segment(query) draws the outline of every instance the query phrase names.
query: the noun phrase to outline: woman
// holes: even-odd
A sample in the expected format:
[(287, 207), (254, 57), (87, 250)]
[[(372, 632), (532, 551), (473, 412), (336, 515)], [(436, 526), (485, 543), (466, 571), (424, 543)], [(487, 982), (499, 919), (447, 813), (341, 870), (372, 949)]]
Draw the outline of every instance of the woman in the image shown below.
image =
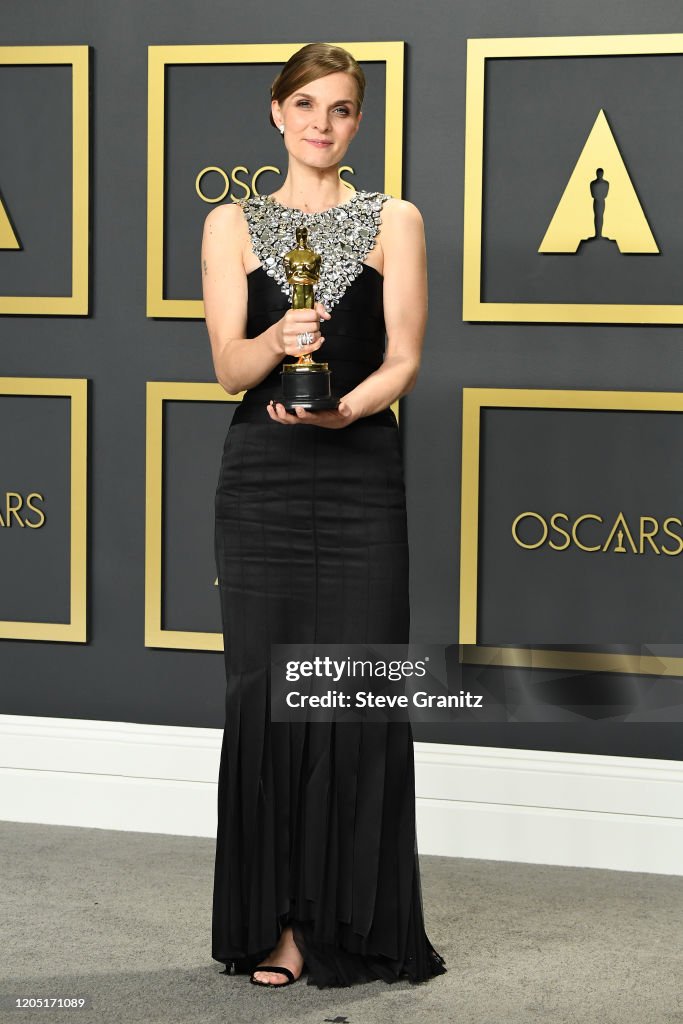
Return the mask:
[[(218, 790), (218, 819), (213, 912), (213, 958), (258, 984), (283, 986), (308, 973), (308, 983), (323, 987), (376, 979), (421, 981), (445, 971), (444, 962), (425, 937), (415, 830), (414, 767), (411, 723), (283, 723), (270, 721), (270, 644), (275, 643), (407, 643), (409, 638), (408, 561), (404, 482), (397, 424), (389, 405), (415, 386), (428, 305), (422, 217), (412, 204), (378, 193), (350, 190), (339, 180), (339, 166), (359, 128), (365, 83), (362, 69), (345, 49), (315, 42), (293, 54), (271, 89), (271, 123), (280, 131), (289, 157), (287, 177), (277, 193), (215, 208), (206, 218), (202, 250), (204, 304), (216, 378), (230, 394), (246, 390), (226, 437), (216, 495), (216, 556), (225, 642), (226, 716)], [(308, 351), (328, 363), (339, 404), (335, 410), (287, 412), (273, 397), (279, 390), (281, 365)], [(281, 257), (293, 248), (297, 224), (308, 227), (308, 246), (323, 256), (314, 309), (292, 309)]]

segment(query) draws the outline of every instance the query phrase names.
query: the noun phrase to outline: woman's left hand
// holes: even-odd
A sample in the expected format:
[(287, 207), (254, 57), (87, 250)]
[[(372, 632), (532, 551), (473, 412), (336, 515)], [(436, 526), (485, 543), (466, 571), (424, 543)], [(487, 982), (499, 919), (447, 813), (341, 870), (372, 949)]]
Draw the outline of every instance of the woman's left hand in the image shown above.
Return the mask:
[(295, 414), (287, 413), (281, 403), (270, 402), (267, 406), (268, 414), (272, 420), (285, 424), (296, 424), (300, 423), (311, 424), (332, 429), (337, 429), (347, 426), (357, 418), (347, 403), (342, 398), (337, 408), (332, 410), (310, 411), (297, 407)]

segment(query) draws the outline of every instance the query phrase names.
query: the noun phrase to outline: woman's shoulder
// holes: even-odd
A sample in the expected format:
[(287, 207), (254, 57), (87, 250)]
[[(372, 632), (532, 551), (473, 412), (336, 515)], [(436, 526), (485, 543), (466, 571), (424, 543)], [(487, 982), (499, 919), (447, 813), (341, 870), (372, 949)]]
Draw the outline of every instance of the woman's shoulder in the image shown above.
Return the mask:
[(406, 199), (397, 199), (387, 193), (380, 193), (380, 191), (360, 191), (360, 197), (366, 197), (377, 206), (378, 212), (381, 216), (382, 230), (400, 231), (406, 228), (413, 228), (422, 226), (422, 215), (415, 204)]
[(422, 218), (421, 214), (417, 206), (413, 203), (405, 199), (395, 197), (386, 193), (375, 193), (373, 194), (382, 197), (382, 206), (383, 220), (388, 223), (400, 225), (412, 223), (421, 222)]
[(205, 219), (204, 238), (215, 246), (219, 246), (222, 255), (228, 251), (241, 258), (243, 267), (246, 265), (245, 254), (249, 249), (249, 233), (247, 221), (239, 202), (232, 201), (217, 205), (210, 210)]
[(221, 203), (213, 207), (208, 213), (205, 219), (205, 224), (211, 228), (217, 228), (227, 230), (233, 229), (239, 222), (243, 220), (243, 213), (239, 202), (230, 201), (226, 203)]

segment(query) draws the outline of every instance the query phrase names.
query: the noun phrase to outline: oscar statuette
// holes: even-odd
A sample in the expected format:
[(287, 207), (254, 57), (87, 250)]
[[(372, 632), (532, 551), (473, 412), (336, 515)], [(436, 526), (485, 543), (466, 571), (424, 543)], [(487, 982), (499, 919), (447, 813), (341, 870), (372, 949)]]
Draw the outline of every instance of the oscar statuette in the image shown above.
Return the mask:
[[(295, 362), (282, 364), (281, 385), (282, 395), (276, 400), (283, 404), (286, 411), (293, 412), (297, 406), (312, 411), (338, 408), (339, 400), (331, 395), (331, 372), (327, 363), (314, 361), (311, 354), (303, 353)], [(315, 308), (314, 286), (320, 277), (321, 256), (308, 248), (307, 237), (308, 231), (305, 226), (297, 226), (296, 231), (296, 247), (283, 256), (284, 267), (287, 279), (292, 288), (292, 309)], [(308, 331), (298, 335), (299, 348), (305, 349), (306, 344), (312, 344), (313, 336)]]

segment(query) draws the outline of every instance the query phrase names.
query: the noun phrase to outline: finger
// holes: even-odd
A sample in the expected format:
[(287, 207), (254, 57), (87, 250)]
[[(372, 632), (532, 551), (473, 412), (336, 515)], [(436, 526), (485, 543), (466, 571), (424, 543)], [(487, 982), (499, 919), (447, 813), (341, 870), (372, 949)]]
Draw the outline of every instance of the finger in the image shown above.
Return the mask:
[[(292, 315), (289, 318), (290, 322), (300, 323), (308, 325), (312, 322), (317, 323), (319, 322), (322, 314), (317, 308), (312, 309), (308, 308), (301, 308), (299, 309), (293, 309), (290, 311)], [(324, 311), (324, 306), (320, 308)]]
[(318, 335), (312, 344), (303, 346), (299, 346), (298, 342), (295, 337), (295, 340), (285, 342), (285, 350), (288, 355), (299, 357), (299, 356), (312, 353), (321, 347), (325, 340), (322, 335)]
[(267, 405), (269, 417), (277, 422), (287, 422), (287, 415), (284, 410), (284, 407), (280, 404), (276, 404), (272, 399)]
[(295, 408), (296, 414), (299, 419), (306, 420), (318, 420), (320, 413), (309, 410), (304, 409), (303, 407), (297, 406)]
[(298, 421), (296, 416), (288, 413), (285, 409), (283, 404), (279, 403), (276, 403), (275, 408), (278, 416), (281, 421), (287, 423), (295, 423)]
[(316, 321), (307, 323), (303, 322), (299, 322), (294, 324), (285, 331), (285, 337), (295, 340), (299, 334), (311, 333), (317, 340), (317, 337), (320, 333), (320, 322), (316, 320)]
[(302, 418), (306, 418), (318, 424), (330, 423), (339, 419), (335, 410), (303, 410)]
[(318, 316), (324, 319), (331, 319), (331, 314), (327, 310), (323, 303), (318, 301), (315, 304), (314, 308)]
[(317, 341), (321, 335), (319, 322), (313, 323), (302, 323), (294, 325), (292, 329), (285, 332), (285, 337), (296, 342), (300, 334), (312, 334), (314, 341)]

